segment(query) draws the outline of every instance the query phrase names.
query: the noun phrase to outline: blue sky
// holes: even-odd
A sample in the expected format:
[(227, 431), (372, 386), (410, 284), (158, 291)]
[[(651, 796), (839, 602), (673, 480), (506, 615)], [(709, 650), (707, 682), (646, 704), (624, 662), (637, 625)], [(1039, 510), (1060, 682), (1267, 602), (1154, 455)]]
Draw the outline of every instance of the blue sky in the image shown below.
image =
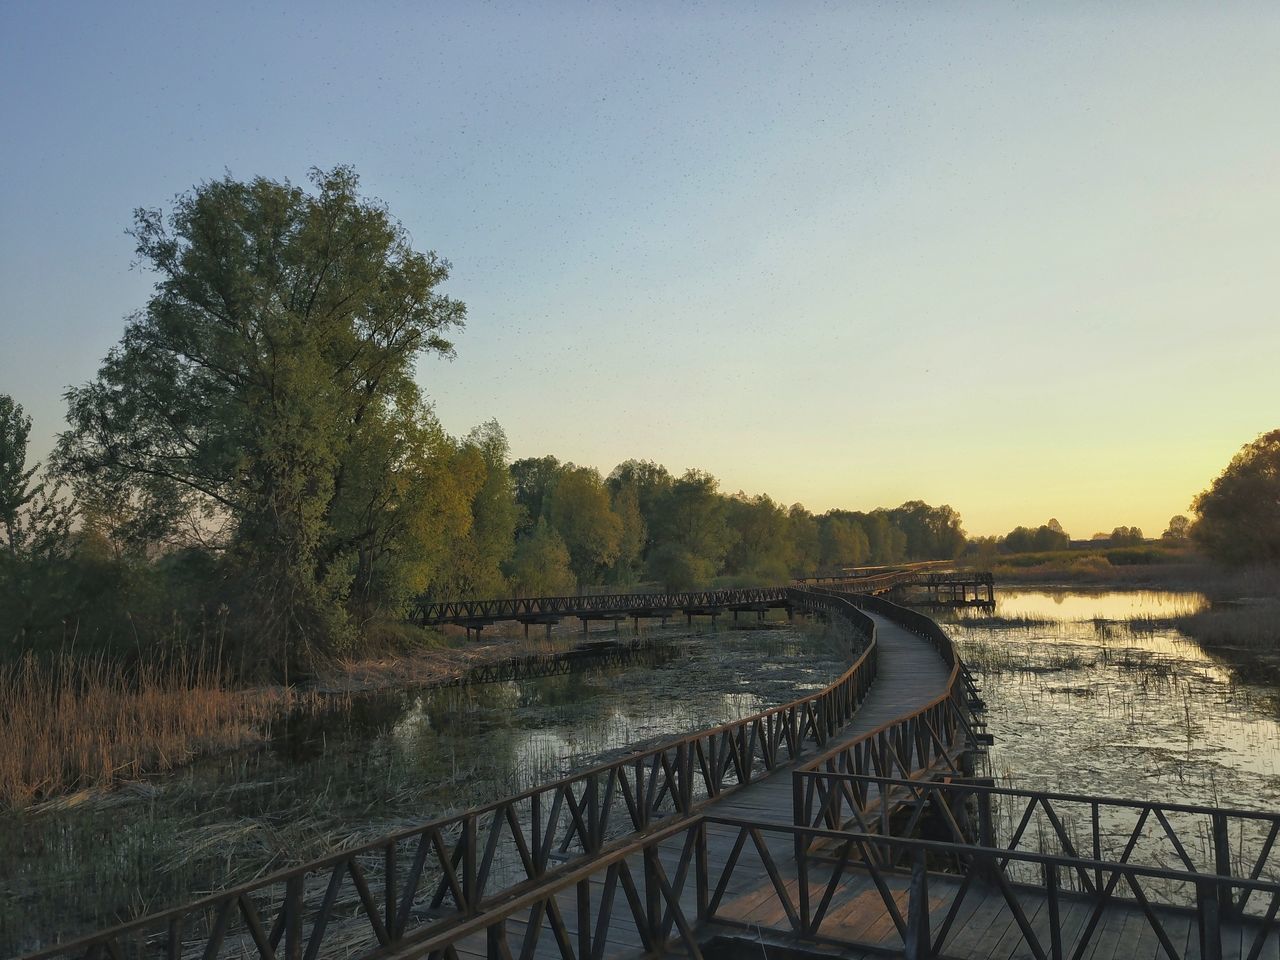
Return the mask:
[(955, 505), (974, 534), (1057, 518), (1077, 537), (1124, 523), (1158, 534), (1239, 448), (1280, 416), (1280, 230), (1280, 7), (1274, 4), (842, 5), (800, 4), (69, 4), (0, 3), (0, 111), (6, 143), (0, 153), (0, 385), (35, 416), (38, 455), (61, 426), (63, 388), (89, 379), (151, 287), (124, 232), (135, 206), (155, 206), (223, 172), (304, 181), (308, 167), (350, 163), (423, 247), (453, 261), (447, 292), (469, 304), (454, 362), (423, 361), (419, 379), (453, 433), (496, 416), (518, 456), (548, 453), (606, 470), (631, 455), (714, 472), (728, 490), (764, 491), (785, 502), (866, 508), (918, 498)]

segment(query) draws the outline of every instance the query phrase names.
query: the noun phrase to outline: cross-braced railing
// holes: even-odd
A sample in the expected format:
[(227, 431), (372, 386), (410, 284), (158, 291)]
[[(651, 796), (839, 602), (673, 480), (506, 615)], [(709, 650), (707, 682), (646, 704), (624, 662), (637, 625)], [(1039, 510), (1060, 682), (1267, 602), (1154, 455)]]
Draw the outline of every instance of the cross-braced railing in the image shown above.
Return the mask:
[[(677, 592), (629, 593), (571, 596), (481, 599), (432, 600), (422, 599), (414, 602), (408, 613), (408, 620), (422, 625), (478, 623), (506, 620), (533, 621), (565, 617), (644, 616), (690, 611), (705, 612), (790, 605), (792, 586), (765, 587)], [(884, 591), (914, 579), (916, 574), (910, 571), (892, 571), (863, 577), (835, 578), (831, 583), (869, 593)], [(808, 589), (808, 582), (801, 581), (803, 588)]]
[[(928, 781), (881, 776), (866, 776), (818, 770), (796, 774), (802, 783), (800, 822), (804, 825), (908, 837), (922, 833), (933, 838), (1014, 852), (1058, 853), (1070, 858), (1149, 866), (1227, 878), (1280, 881), (1280, 813), (998, 787), (988, 780)], [(1089, 894), (1105, 891), (1103, 874), (1077, 870), (1064, 874), (1069, 889)], [(1248, 909), (1252, 888), (1240, 887), (1237, 901), (1224, 900), (1218, 905), (1223, 916), (1239, 916)], [(1196, 890), (1176, 884), (1162, 893), (1173, 902), (1194, 903)], [(1125, 896), (1123, 888), (1108, 895)]]
[[(802, 941), (898, 949), (914, 960), (943, 956), (988, 956), (981, 944), (963, 942), (967, 917), (977, 909), (994, 928), (1002, 913), (1016, 932), (1015, 941), (1002, 940), (1002, 955), (1018, 955), (1022, 946), (1037, 960), (1083, 960), (1099, 942), (1109, 910), (1119, 917), (1132, 945), (1144, 939), (1170, 960), (1221, 960), (1226, 955), (1251, 960), (1275, 955), (1280, 936), (1275, 919), (1280, 908), (1280, 881), (1182, 870), (1124, 861), (862, 832), (775, 825), (707, 816), (700, 836), (728, 828), (734, 837), (728, 858), (706, 881), (713, 891), (702, 921), (759, 930), (764, 915), (779, 917), (771, 926)], [(753, 897), (725, 898), (736, 876), (767, 878)], [(1062, 875), (1089, 875), (1101, 879), (1094, 889), (1076, 892), (1063, 885)], [(1194, 891), (1189, 904), (1166, 895), (1179, 885)], [(1249, 909), (1227, 914), (1219, 907), (1224, 902), (1246, 903)], [(778, 850), (794, 851), (794, 857), (780, 858)]]

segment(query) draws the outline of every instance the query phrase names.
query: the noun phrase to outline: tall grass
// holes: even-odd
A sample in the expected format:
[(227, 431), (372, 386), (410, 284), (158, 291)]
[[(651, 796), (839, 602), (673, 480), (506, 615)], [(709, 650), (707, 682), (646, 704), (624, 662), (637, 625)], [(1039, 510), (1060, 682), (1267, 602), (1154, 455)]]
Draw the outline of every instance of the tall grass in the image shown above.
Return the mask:
[(62, 655), (46, 661), (27, 654), (21, 661), (0, 668), (0, 808), (20, 808), (53, 795), (81, 789), (107, 787), (119, 781), (170, 769), (199, 755), (243, 745), (263, 738), (268, 721), (291, 703), (294, 695), (285, 688), (231, 689), (219, 668), (185, 661), (141, 663), (127, 669), (116, 659)]
[(1280, 602), (1271, 600), (1235, 605), (1221, 604), (1187, 616), (1177, 618), (1176, 625), (1187, 634), (1209, 646), (1237, 647), (1266, 652), (1280, 653)]

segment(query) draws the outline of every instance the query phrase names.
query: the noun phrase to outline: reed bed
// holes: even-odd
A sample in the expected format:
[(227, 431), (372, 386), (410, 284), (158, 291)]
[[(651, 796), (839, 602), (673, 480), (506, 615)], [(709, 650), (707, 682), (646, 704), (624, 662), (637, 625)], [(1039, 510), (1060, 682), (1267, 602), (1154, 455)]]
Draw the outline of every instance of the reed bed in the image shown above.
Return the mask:
[(271, 719), (297, 702), (297, 695), (287, 687), (232, 689), (220, 669), (180, 661), (157, 664), (140, 663), (129, 668), (104, 657), (76, 657), (65, 654), (48, 661), (30, 655), (0, 670), (0, 808), (20, 808), (56, 794), (102, 788), (170, 769), (200, 755), (238, 747), (263, 739)]
[(1237, 647), (1280, 653), (1280, 600), (1259, 600), (1254, 602), (1235, 604), (1220, 604), (1206, 610), (1177, 619), (1176, 626), (1189, 635), (1207, 645)]

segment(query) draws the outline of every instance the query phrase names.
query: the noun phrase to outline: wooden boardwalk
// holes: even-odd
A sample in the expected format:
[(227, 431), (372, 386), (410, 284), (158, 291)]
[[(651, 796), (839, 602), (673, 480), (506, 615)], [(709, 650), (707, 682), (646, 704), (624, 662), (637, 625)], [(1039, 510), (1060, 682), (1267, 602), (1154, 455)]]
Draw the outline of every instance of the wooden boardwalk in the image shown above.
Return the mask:
[[(715, 596), (706, 607), (776, 603), (834, 621), (850, 644), (851, 666), (828, 687), (749, 717), (655, 745), (501, 800), (412, 827), (124, 924), (30, 954), (28, 960), (288, 960), (482, 957), (580, 960), (642, 956), (769, 957), (900, 955), (963, 960), (1280, 960), (1280, 813), (1016, 790), (971, 777), (966, 759), (988, 739), (972, 712), (982, 703), (948, 636), (927, 616), (876, 597), (817, 586), (775, 588), (765, 596)], [(477, 601), (448, 615), (494, 619), (559, 614), (581, 598), (550, 598), (513, 612), (496, 601)], [(874, 584), (888, 590), (896, 577), (884, 573)]]
[[(869, 614), (876, 623), (878, 651), (877, 679), (852, 720), (839, 735), (828, 741), (827, 749), (850, 743), (869, 732), (937, 698), (945, 692), (950, 671), (929, 643), (883, 616)], [(761, 823), (792, 824), (792, 771), (794, 763), (777, 768), (773, 775), (749, 785), (712, 804), (709, 813), (719, 816), (754, 820)]]
[[(876, 681), (852, 720), (837, 736), (828, 741), (827, 750), (846, 744), (934, 700), (946, 691), (950, 670), (930, 643), (883, 616), (869, 613), (876, 624), (878, 663)], [(782, 826), (793, 822), (793, 787), (790, 775), (795, 763), (778, 767), (771, 775), (739, 789), (709, 805), (707, 814)], [(725, 915), (734, 919), (738, 913), (766, 927), (784, 918), (782, 906), (772, 897), (773, 887), (763, 863), (758, 858), (754, 869), (737, 868), (726, 894), (734, 897)], [(618, 912), (593, 940), (591, 957), (643, 956), (648, 952), (641, 934), (629, 913)], [(606, 894), (606, 875), (591, 879), (591, 901), (583, 903), (577, 890), (567, 890), (556, 896), (557, 907), (569, 928), (578, 930), (580, 917), (590, 917), (593, 930), (599, 922), (601, 903), (617, 903), (624, 898)], [(737, 832), (731, 828), (711, 826), (708, 831), (708, 866), (717, 873), (727, 865)], [(771, 834), (765, 840), (786, 877), (795, 885), (794, 843), (789, 835)], [(660, 845), (661, 861), (669, 878), (679, 875), (685, 838), (679, 835)], [(538, 937), (534, 951), (526, 956), (540, 958), (564, 958), (563, 945), (548, 933)], [(488, 934), (477, 934), (456, 944), (459, 956), (488, 957)], [(513, 945), (526, 942), (527, 920), (513, 917), (507, 921), (507, 938)], [(690, 884), (680, 899), (687, 917), (698, 916), (695, 894)], [(644, 868), (639, 854), (628, 859), (628, 867), (638, 877)]]
[[(806, 951), (848, 957), (897, 954), (979, 960), (1070, 958), (1077, 960), (1248, 960), (1280, 960), (1280, 935), (1273, 915), (1221, 923), (1219, 947), (1201, 948), (1197, 911), (1061, 890), (1049, 896), (1033, 885), (1010, 883), (1007, 879), (931, 872), (880, 868), (841, 848), (838, 840), (806, 846), (804, 899), (796, 839), (792, 763), (706, 807), (701, 826), (676, 832), (530, 907), (452, 944), (457, 957), (590, 958), (698, 955), (704, 946), (715, 956), (798, 956)], [(925, 705), (945, 692), (950, 671), (930, 642), (874, 613), (881, 659), (876, 683), (851, 722), (824, 747), (829, 752)], [(919, 916), (908, 922), (912, 899), (922, 892), (928, 905), (922, 933)], [(645, 897), (653, 898), (646, 911), (664, 919), (647, 930)], [(816, 923), (801, 917), (802, 908), (811, 918), (816, 907), (822, 913)], [(555, 914), (556, 924), (547, 923), (547, 910)]]

